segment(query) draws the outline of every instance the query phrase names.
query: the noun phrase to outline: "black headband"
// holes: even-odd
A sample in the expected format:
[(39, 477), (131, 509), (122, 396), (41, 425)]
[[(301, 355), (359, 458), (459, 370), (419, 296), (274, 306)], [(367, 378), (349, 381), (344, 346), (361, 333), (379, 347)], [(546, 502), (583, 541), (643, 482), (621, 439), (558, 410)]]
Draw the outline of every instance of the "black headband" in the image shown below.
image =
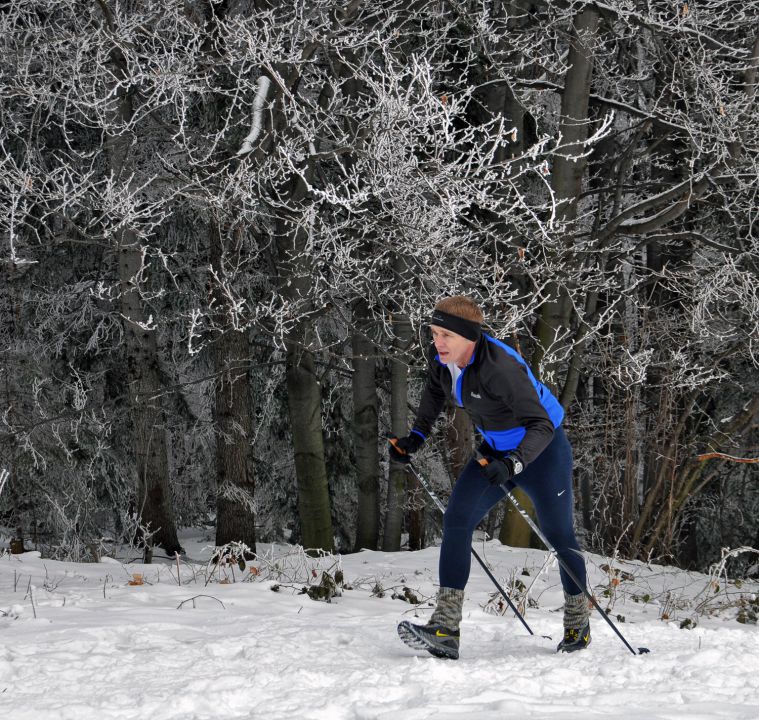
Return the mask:
[(477, 322), (468, 320), (439, 310), (435, 310), (432, 315), (428, 324), (438, 326), (449, 330), (471, 341), (475, 342), (480, 339), (481, 331), (481, 324)]

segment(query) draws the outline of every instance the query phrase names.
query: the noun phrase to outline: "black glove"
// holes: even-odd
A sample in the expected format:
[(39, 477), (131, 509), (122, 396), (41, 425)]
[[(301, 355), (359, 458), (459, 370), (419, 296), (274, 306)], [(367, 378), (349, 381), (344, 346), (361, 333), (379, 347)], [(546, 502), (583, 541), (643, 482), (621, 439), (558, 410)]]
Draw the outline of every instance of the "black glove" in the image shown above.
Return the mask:
[(413, 432), (402, 438), (391, 438), (389, 451), (390, 459), (403, 464), (407, 464), (411, 462), (411, 455), (419, 449), (424, 442), (424, 438), (418, 434)]
[(479, 461), (481, 466), (483, 476), (493, 485), (505, 485), (512, 479), (515, 474), (514, 462), (511, 457), (497, 458), (483, 456)]

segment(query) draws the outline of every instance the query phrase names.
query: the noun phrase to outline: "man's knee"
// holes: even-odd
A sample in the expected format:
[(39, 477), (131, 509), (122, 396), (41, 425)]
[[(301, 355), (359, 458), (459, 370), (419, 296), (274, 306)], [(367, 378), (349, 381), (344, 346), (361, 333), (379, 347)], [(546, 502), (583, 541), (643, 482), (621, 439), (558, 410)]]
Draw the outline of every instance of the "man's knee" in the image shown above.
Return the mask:
[(443, 532), (449, 535), (463, 535), (472, 534), (474, 530), (467, 518), (462, 513), (450, 512), (447, 510), (443, 518)]
[(472, 509), (467, 503), (457, 502), (449, 502), (443, 516), (443, 522), (444, 528), (463, 528), (469, 525), (469, 521), (472, 514)]
[(545, 533), (547, 539), (556, 551), (560, 554), (575, 552), (579, 552), (580, 550), (576, 537), (574, 533), (566, 534), (551, 534)]

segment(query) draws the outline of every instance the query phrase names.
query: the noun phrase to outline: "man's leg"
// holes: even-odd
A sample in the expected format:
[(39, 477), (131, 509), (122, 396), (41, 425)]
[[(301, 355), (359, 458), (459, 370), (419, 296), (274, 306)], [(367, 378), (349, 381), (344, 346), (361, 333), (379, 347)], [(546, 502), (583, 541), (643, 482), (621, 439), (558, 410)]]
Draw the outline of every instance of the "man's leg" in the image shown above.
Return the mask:
[(480, 521), (495, 504), (504, 497), (504, 490), (493, 486), (483, 477), (477, 461), (471, 460), (463, 470), (455, 485), (444, 516), (443, 535), (439, 565), (439, 587), (435, 609), (427, 624), (422, 627), (403, 620), (398, 627), (398, 634), (404, 642), (412, 647), (425, 650), (438, 657), (458, 658), (460, 632), (459, 628), (463, 611), (464, 591), (471, 569), (471, 545), (473, 532)]
[(473, 459), (468, 462), (455, 484), (444, 516), (442, 541), (439, 562), (439, 579), (441, 587), (457, 588), (463, 590), (467, 583), (471, 567), (471, 544), (474, 530), (487, 513), (506, 495), (501, 488), (493, 485), (484, 477), (477, 461)]
[(562, 560), (582, 585), (577, 584), (561, 566), (560, 573), (564, 594), (564, 638), (558, 649), (568, 651), (586, 647), (590, 641), (589, 619), (590, 611), (589, 603), (583, 592), (586, 585), (586, 568), (574, 530), (574, 512), (572, 486), (572, 461), (571, 448), (562, 429), (559, 428), (550, 445), (524, 472), (515, 478), (518, 484), (528, 495), (533, 503), (541, 530)]

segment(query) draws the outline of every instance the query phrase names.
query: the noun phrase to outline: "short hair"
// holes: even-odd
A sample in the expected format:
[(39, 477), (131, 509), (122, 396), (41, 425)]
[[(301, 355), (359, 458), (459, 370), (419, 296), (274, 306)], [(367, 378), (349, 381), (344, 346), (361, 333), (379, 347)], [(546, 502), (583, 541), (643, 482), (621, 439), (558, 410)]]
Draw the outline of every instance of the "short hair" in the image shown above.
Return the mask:
[(477, 303), (469, 297), (461, 295), (457, 295), (441, 299), (435, 306), (435, 309), (464, 319), (473, 322), (482, 324), (484, 321), (484, 315), (481, 309)]

